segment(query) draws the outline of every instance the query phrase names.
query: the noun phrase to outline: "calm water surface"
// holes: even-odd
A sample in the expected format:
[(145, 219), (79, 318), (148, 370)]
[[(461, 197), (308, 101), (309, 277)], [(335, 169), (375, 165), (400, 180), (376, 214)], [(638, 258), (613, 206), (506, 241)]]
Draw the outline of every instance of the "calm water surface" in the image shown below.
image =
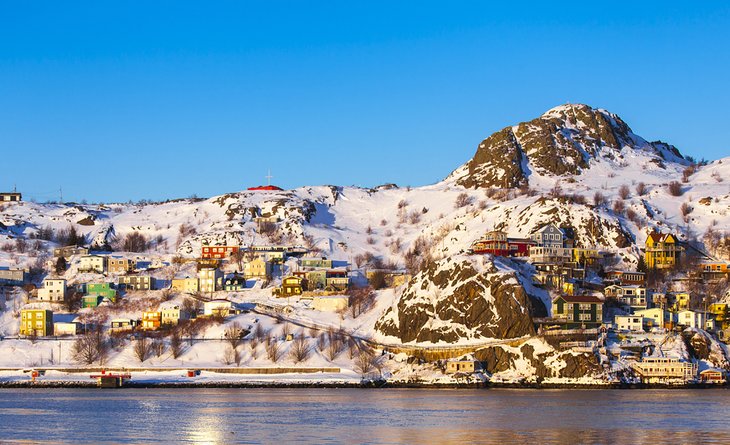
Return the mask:
[(635, 444), (730, 443), (730, 392), (724, 389), (710, 390), (465, 390), (401, 389), (374, 390), (348, 389), (0, 389), (0, 443), (183, 443), (206, 444), (229, 443), (357, 443), (380, 444), (403, 443), (415, 444), (432, 443), (455, 444), (488, 443), (610, 443)]

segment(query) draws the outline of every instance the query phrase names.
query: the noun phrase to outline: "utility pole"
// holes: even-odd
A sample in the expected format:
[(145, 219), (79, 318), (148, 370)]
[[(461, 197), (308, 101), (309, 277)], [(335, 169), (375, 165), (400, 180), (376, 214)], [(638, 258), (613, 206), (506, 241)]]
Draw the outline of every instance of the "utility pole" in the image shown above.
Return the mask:
[(64, 203), (63, 202), (63, 197), (62, 186), (60, 186), (59, 189), (60, 196), (59, 201), (60, 204)]
[(268, 173), (266, 177), (267, 179), (267, 185), (271, 186), (271, 178), (273, 178), (273, 175), (272, 177), (271, 172), (269, 168)]

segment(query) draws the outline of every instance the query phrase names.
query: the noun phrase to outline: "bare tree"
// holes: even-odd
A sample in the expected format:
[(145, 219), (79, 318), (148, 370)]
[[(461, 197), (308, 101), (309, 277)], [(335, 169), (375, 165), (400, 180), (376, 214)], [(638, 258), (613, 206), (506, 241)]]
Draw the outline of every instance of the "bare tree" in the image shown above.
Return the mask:
[(333, 361), (339, 356), (343, 348), (343, 344), (341, 336), (335, 330), (330, 330), (327, 334), (327, 344), (326, 355), (329, 361)]
[(291, 325), (287, 322), (283, 324), (282, 331), (282, 336), (285, 340), (291, 333)]
[(170, 349), (172, 356), (176, 359), (182, 355), (183, 349), (183, 342), (181, 333), (179, 329), (173, 329), (170, 339)]
[(258, 354), (258, 350), (257, 350), (260, 340), (258, 336), (254, 335), (248, 342), (250, 350), (251, 358), (256, 361)]
[(277, 363), (281, 357), (283, 351), (282, 350), (279, 341), (274, 337), (268, 337), (266, 342), (265, 347), (267, 354), (267, 356), (272, 363)]
[(365, 378), (374, 368), (373, 366), (372, 355), (369, 351), (363, 350), (354, 358), (354, 370), (361, 374), (362, 378)]
[(241, 344), (243, 338), (246, 334), (246, 331), (242, 328), (240, 324), (236, 322), (231, 325), (225, 329), (224, 337), (231, 347), (236, 348)]
[(147, 237), (143, 234), (134, 230), (133, 232), (127, 233), (122, 243), (122, 247), (124, 251), (131, 252), (144, 252), (148, 250), (150, 243)]
[(223, 358), (223, 364), (230, 365), (235, 364), (239, 367), (242, 360), (242, 356), (240, 352), (237, 347), (235, 347), (230, 344), (228, 344), (225, 352)]
[(304, 362), (310, 357), (311, 351), (311, 347), (309, 343), (302, 333), (297, 335), (292, 344), (290, 352), (291, 356), (296, 363)]
[(145, 337), (140, 337), (135, 341), (133, 349), (134, 354), (140, 362), (144, 362), (151, 355), (152, 346), (151, 342)]
[(106, 357), (108, 350), (108, 344), (107, 340), (100, 329), (93, 329), (76, 339), (72, 347), (72, 357), (76, 362), (86, 364), (92, 364), (95, 362), (103, 362)]
[(647, 188), (645, 184), (646, 183), (640, 182), (636, 185), (636, 192), (638, 196), (644, 196), (647, 192)]

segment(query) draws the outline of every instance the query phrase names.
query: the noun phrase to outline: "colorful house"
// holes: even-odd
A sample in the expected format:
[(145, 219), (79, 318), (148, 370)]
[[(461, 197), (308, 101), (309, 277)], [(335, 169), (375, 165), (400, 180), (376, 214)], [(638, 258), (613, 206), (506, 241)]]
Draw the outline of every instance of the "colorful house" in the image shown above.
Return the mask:
[(651, 269), (664, 269), (673, 267), (679, 264), (683, 250), (676, 236), (670, 233), (665, 234), (654, 231), (647, 236), (645, 247), (645, 252), (644, 257), (646, 266)]
[(162, 316), (160, 311), (144, 311), (142, 317), (142, 328), (148, 330), (155, 330), (160, 328), (161, 324), (161, 320)]
[(322, 268), (331, 269), (333, 266), (333, 261), (324, 257), (320, 258), (302, 258), (300, 262), (301, 267), (306, 268)]
[(184, 277), (186, 278), (176, 278), (172, 280), (171, 288), (175, 291), (190, 294), (196, 294), (199, 290), (199, 278)]
[(202, 246), (201, 253), (201, 258), (206, 259), (225, 259), (238, 252), (240, 246)]
[(155, 279), (149, 276), (131, 275), (118, 277), (118, 286), (123, 289), (130, 291), (146, 291), (153, 290), (155, 285)]
[(252, 260), (245, 263), (244, 266), (244, 277), (248, 279), (266, 279), (271, 276), (271, 263), (270, 263), (262, 258), (258, 257)]
[(122, 318), (118, 319), (112, 319), (110, 323), (110, 327), (111, 331), (117, 332), (122, 331), (132, 330), (140, 324), (139, 320), (132, 319), (126, 318)]
[(283, 278), (281, 288), (276, 289), (277, 297), (285, 297), (298, 296), (302, 294), (303, 288), (302, 289), (303, 280), (301, 277), (293, 276), (290, 276)]
[(710, 312), (714, 318), (718, 328), (723, 330), (728, 328), (730, 324), (729, 312), (727, 303), (713, 303), (708, 308)]
[(596, 327), (602, 324), (603, 318), (603, 301), (598, 297), (586, 295), (578, 295), (574, 296), (563, 295), (556, 297), (553, 301), (553, 317), (564, 320), (568, 328), (579, 328), (583, 327), (590, 328)]
[(113, 303), (116, 302), (117, 293), (116, 289), (112, 288), (112, 283), (87, 283), (86, 286), (86, 296), (90, 296), (95, 295), (100, 296), (108, 300)]
[(136, 262), (130, 259), (118, 257), (109, 257), (107, 264), (107, 269), (109, 273), (116, 274), (125, 274), (133, 272), (136, 266)]
[(23, 309), (21, 312), (21, 319), (19, 329), (19, 335), (24, 336), (48, 336), (53, 334), (53, 312), (49, 310), (35, 309)]
[(634, 310), (640, 310), (647, 309), (648, 305), (647, 292), (646, 288), (642, 286), (632, 285), (625, 286), (619, 285), (609, 285), (611, 286), (606, 286), (604, 292), (606, 297), (612, 297), (624, 305), (629, 307)]
[(645, 285), (646, 281), (646, 274), (643, 272), (636, 272), (617, 270), (614, 270), (606, 272), (604, 280), (605, 282), (614, 284), (623, 285)]
[(477, 254), (491, 254), (497, 256), (510, 256), (510, 251), (506, 232), (494, 230), (486, 233), (483, 237), (472, 244), (472, 251)]
[(325, 290), (336, 291), (346, 291), (349, 287), (350, 281), (347, 270), (326, 270), (326, 277)]
[(84, 295), (81, 300), (82, 304), (82, 308), (96, 308), (103, 301), (103, 297), (98, 295)]
[(246, 289), (246, 279), (241, 275), (236, 273), (229, 277), (224, 280), (223, 286), (225, 291), (240, 291)]

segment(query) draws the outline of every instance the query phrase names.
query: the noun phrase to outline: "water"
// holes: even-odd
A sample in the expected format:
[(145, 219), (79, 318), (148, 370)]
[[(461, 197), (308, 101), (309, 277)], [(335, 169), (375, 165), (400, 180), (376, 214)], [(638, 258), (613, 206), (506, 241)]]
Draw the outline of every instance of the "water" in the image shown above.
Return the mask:
[(0, 389), (0, 443), (181, 443), (204, 444), (233, 443), (364, 443), (375, 444), (412, 443), (470, 444), (475, 443), (608, 443), (635, 444), (730, 443), (730, 393), (724, 389), (702, 390), (470, 390), (410, 389), (123, 389), (90, 389)]

